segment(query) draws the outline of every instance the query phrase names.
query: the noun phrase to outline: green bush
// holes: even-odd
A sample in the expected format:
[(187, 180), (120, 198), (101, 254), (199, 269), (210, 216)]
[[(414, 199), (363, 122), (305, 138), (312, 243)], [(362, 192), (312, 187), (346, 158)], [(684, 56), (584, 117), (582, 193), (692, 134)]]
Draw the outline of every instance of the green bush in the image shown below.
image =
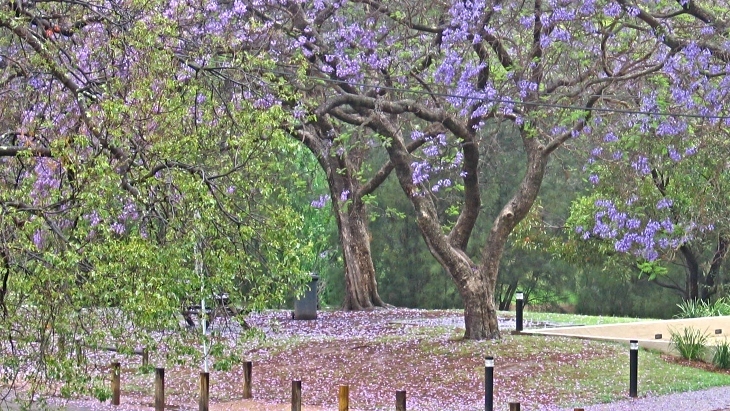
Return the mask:
[(670, 346), (677, 350), (682, 357), (689, 360), (701, 360), (705, 352), (708, 335), (701, 331), (692, 327), (684, 327), (681, 333), (674, 330), (670, 330), (671, 337), (670, 342)]
[(726, 315), (730, 315), (730, 300), (724, 297), (722, 297), (713, 302), (711, 302), (700, 300), (688, 300), (676, 305), (680, 310), (679, 314), (675, 315), (675, 318), (694, 318)]
[(722, 369), (730, 369), (730, 343), (725, 339), (724, 341), (718, 344), (715, 348), (712, 361), (715, 366)]

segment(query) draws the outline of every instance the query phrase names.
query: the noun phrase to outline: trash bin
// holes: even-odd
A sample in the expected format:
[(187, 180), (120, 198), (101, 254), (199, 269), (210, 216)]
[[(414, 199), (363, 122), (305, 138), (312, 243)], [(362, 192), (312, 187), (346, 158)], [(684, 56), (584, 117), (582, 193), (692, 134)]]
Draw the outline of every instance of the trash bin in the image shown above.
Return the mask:
[(304, 293), (294, 304), (294, 319), (299, 320), (312, 320), (317, 319), (318, 296), (317, 293), (318, 275), (312, 273), (311, 279)]

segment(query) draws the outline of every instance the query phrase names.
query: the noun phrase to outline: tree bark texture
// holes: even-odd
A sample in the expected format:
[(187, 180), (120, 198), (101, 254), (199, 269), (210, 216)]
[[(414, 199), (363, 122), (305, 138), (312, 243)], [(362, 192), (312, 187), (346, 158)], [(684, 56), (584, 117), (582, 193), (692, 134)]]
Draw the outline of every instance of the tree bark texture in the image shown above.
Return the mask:
[(364, 204), (353, 204), (345, 210), (335, 205), (336, 216), (340, 241), (342, 248), (345, 267), (345, 279), (346, 293), (343, 308), (347, 310), (361, 310), (387, 306), (378, 294), (374, 265), (372, 259), (370, 244), (370, 235), (367, 225), (367, 213)]
[(345, 289), (344, 310), (365, 310), (377, 307), (391, 307), (380, 298), (377, 288), (376, 275), (371, 252), (367, 208), (362, 201), (363, 189), (357, 178), (358, 162), (360, 161), (356, 152), (346, 153), (333, 153), (324, 136), (331, 134), (329, 125), (322, 120), (317, 134), (301, 134), (302, 141), (317, 158), (318, 162), (326, 174), (332, 203), (332, 208), (336, 218), (340, 243), (342, 249), (344, 265)]

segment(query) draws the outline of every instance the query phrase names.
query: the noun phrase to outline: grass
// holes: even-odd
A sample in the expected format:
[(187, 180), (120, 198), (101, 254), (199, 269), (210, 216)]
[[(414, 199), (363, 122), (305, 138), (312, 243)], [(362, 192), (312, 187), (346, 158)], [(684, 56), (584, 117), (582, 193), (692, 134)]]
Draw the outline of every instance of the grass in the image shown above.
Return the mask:
[[(544, 312), (535, 312), (525, 311), (524, 316), (525, 321), (542, 322), (546, 322), (564, 325), (596, 325), (613, 324), (654, 320), (655, 319), (643, 318), (622, 317), (602, 316), (592, 316), (573, 314), (552, 313)], [(514, 312), (500, 312), (501, 315), (512, 317), (514, 316)]]

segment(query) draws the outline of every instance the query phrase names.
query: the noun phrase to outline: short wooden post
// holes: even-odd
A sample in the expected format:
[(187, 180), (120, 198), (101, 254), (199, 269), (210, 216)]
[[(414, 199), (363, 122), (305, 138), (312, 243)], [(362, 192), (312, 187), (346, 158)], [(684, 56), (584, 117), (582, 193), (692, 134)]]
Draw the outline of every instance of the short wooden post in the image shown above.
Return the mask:
[(145, 367), (149, 365), (149, 352), (147, 348), (145, 347), (142, 352), (142, 366)]
[(574, 408), (574, 411), (584, 411), (584, 408)]
[(520, 411), (520, 403), (509, 403), (509, 411)]
[(339, 407), (338, 411), (349, 411), (349, 386), (345, 385), (343, 385), (339, 387), (338, 399), (339, 397)]
[(155, 411), (164, 411), (165, 405), (165, 400), (164, 377), (164, 368), (155, 368), (155, 394), (154, 403)]
[(406, 391), (396, 391), (396, 411), (406, 411)]
[(200, 390), (199, 407), (199, 411), (209, 411), (209, 373), (205, 372), (200, 372)]
[(301, 393), (302, 388), (301, 385), (301, 381), (292, 381), (292, 404), (291, 411), (301, 411), (302, 404)]
[(244, 370), (243, 371), (243, 399), (249, 399), (253, 398), (252, 393), (252, 361), (247, 361), (243, 363)]
[(111, 365), (111, 386), (112, 392), (111, 405), (120, 405), (120, 362), (113, 362)]

